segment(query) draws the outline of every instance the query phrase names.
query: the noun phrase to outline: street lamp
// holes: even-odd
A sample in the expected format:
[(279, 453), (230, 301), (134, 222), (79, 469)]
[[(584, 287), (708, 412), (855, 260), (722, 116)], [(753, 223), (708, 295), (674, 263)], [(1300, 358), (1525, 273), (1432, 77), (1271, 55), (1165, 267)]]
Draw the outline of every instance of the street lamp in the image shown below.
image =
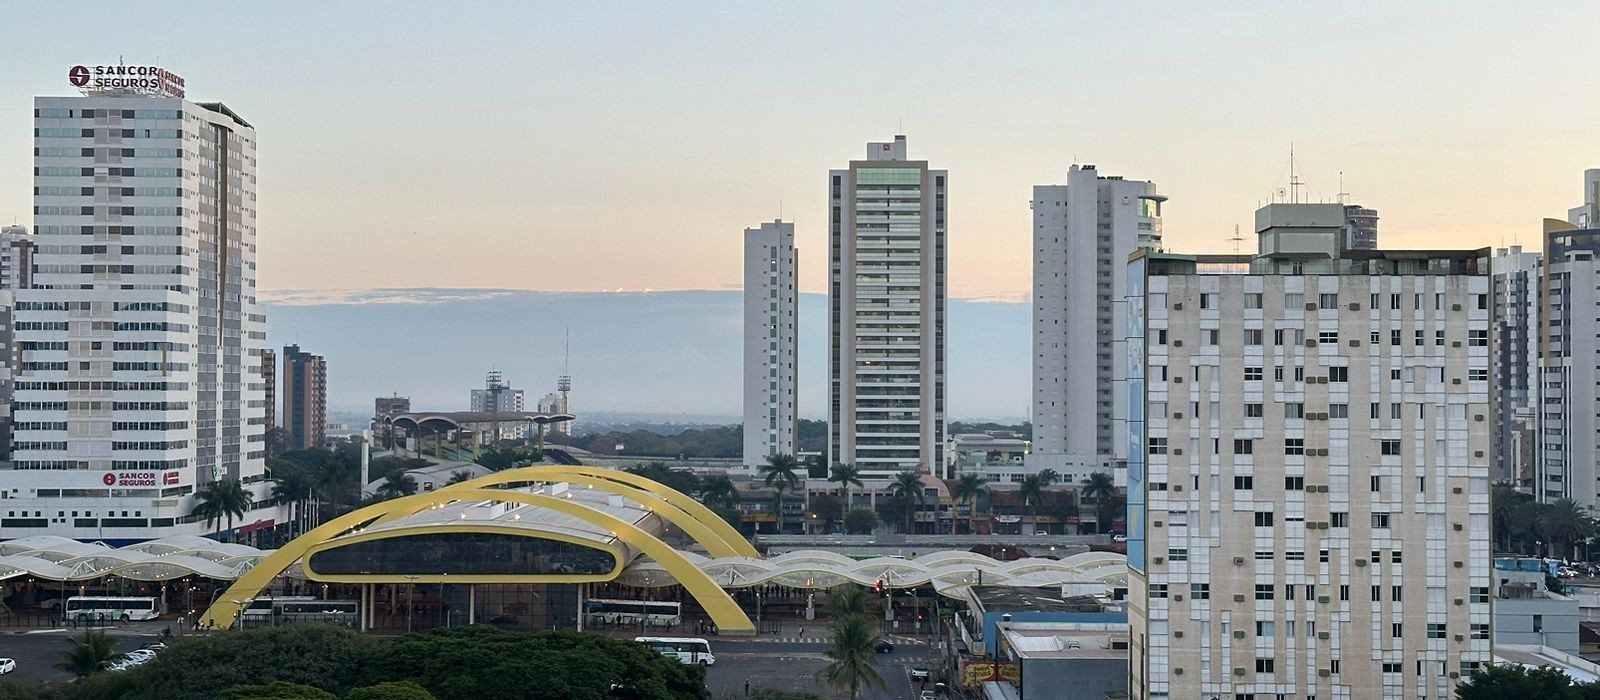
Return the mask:
[(407, 604), (407, 634), (412, 634), (413, 622), (414, 599), (413, 596), (415, 584), (420, 577), (416, 575), (408, 575), (403, 577), (408, 581)]

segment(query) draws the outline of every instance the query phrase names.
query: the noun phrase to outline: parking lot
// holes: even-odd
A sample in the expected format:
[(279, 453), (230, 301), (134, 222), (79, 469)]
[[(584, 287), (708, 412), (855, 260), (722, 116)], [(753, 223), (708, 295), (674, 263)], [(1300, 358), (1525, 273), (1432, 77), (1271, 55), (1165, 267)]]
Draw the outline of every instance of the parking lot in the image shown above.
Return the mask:
[[(16, 683), (67, 680), (71, 674), (53, 668), (59, 661), (73, 631), (61, 629), (10, 634), (0, 634), (0, 657), (13, 658), (17, 663), (17, 671), (0, 677), (0, 683)], [(160, 636), (143, 630), (113, 629), (107, 632), (118, 642), (117, 651), (127, 652), (160, 640)]]
[[(708, 670), (708, 685), (714, 697), (741, 696), (747, 680), (751, 689), (764, 688), (794, 692), (809, 692), (833, 698), (838, 694), (816, 678), (816, 673), (826, 664), (825, 645), (776, 642), (724, 642), (713, 645), (717, 663)], [(928, 646), (901, 644), (893, 652), (877, 655), (876, 668), (886, 681), (886, 688), (863, 687), (859, 696), (860, 700), (916, 700), (923, 685), (912, 678), (912, 669), (927, 663)]]

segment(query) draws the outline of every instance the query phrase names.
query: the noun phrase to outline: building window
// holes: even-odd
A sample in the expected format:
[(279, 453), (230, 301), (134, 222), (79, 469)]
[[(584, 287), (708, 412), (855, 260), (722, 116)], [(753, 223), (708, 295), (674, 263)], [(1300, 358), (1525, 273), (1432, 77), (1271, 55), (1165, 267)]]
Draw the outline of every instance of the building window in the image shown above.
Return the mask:
[(1152, 584), (1149, 589), (1150, 598), (1155, 599), (1167, 599), (1167, 584)]
[(1403, 637), (1403, 623), (1397, 623), (1391, 623), (1391, 636), (1394, 638), (1399, 638)]
[(1148, 439), (1148, 450), (1149, 454), (1167, 454), (1167, 438), (1163, 437), (1152, 437)]
[(1292, 476), (1290, 477), (1285, 477), (1285, 491), (1304, 491), (1304, 477), (1298, 476)]
[(1254, 517), (1255, 527), (1272, 527), (1274, 522), (1274, 514), (1271, 512), (1255, 512)]
[(1469, 330), (1469, 345), (1473, 347), (1487, 347), (1488, 343), (1488, 330)]
[(1253, 447), (1254, 441), (1251, 439), (1235, 439), (1233, 442), (1233, 453), (1236, 455), (1249, 455), (1253, 454)]
[(1244, 344), (1248, 346), (1259, 346), (1263, 344), (1263, 331), (1260, 329), (1245, 329), (1244, 334)]
[[(1348, 528), (1348, 512), (1332, 512), (1330, 515), (1330, 527), (1339, 528)], [(1328, 560), (1324, 550), (1322, 560), (1325, 564)]]
[(1275, 597), (1275, 587), (1271, 584), (1255, 584), (1255, 600), (1273, 600)]
[(1275, 636), (1275, 623), (1271, 621), (1256, 621), (1256, 637), (1271, 637)]
[(1169, 549), (1168, 561), (1177, 562), (1186, 562), (1188, 553), (1186, 548), (1180, 549)]
[(1253, 490), (1253, 476), (1234, 476), (1234, 488), (1237, 490)]
[(1390, 513), (1380, 512), (1375, 512), (1371, 514), (1371, 526), (1375, 529), (1386, 529), (1390, 527)]
[(1329, 367), (1328, 381), (1334, 383), (1344, 383), (1348, 382), (1349, 371), (1348, 367)]
[(1190, 594), (1192, 599), (1199, 600), (1209, 600), (1210, 597), (1209, 584), (1198, 584), (1192, 583), (1190, 586), (1191, 590)]
[(1284, 417), (1287, 419), (1304, 419), (1304, 404), (1296, 402), (1284, 403), (1285, 412)]
[(1249, 309), (1262, 309), (1263, 293), (1246, 293), (1244, 300), (1244, 308)]
[(1217, 309), (1217, 294), (1213, 293), (1202, 293), (1200, 296), (1200, 309)]
[(1380, 440), (1380, 454), (1384, 456), (1397, 456), (1401, 455), (1401, 440)]
[(1284, 443), (1284, 451), (1285, 455), (1305, 455), (1304, 442), (1303, 438), (1285, 438)]
[(1263, 404), (1259, 403), (1246, 403), (1244, 413), (1246, 418), (1263, 418)]
[(1336, 345), (1339, 341), (1337, 332), (1319, 332), (1318, 340), (1320, 344), (1327, 345)]
[(1243, 376), (1245, 381), (1261, 381), (1263, 377), (1262, 367), (1245, 367)]

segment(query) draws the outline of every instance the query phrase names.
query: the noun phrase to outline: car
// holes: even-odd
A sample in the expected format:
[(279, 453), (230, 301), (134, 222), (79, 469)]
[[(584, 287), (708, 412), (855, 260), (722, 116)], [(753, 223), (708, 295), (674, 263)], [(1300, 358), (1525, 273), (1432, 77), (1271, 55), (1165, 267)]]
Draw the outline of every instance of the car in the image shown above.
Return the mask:
[(937, 700), (937, 696), (933, 690), (923, 690), (919, 693), (918, 700)]
[(874, 644), (874, 651), (877, 653), (894, 653), (895, 647), (893, 643), (885, 639), (879, 639)]
[(1036, 530), (1033, 534), (1036, 536), (1047, 536), (1051, 533), (1045, 530)]
[(1123, 534), (1116, 534), (1118, 535), (1113, 535), (1112, 540), (1115, 542), (1128, 542), (1128, 537)]
[(910, 668), (910, 676), (912, 680), (916, 680), (925, 681), (929, 679), (929, 670), (927, 666), (923, 665), (920, 665)]
[(0, 658), (0, 675), (4, 675), (15, 671), (17, 667), (16, 661), (11, 658)]
[(158, 651), (166, 648), (167, 644), (160, 642), (154, 642), (145, 645), (140, 648), (154, 651)]

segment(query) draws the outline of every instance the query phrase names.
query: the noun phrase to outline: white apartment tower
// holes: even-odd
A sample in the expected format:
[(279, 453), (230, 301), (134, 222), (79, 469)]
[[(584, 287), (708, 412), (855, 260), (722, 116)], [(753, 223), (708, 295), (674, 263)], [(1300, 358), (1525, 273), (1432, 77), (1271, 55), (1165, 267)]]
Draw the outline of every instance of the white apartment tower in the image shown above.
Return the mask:
[[(265, 395), (260, 365), (266, 323), (256, 298), (256, 135), (250, 124), (221, 103), (194, 103), (181, 98), (182, 91), (124, 90), (35, 98), (35, 268), (31, 286), (16, 290), (15, 332), (20, 354), (14, 400), (13, 470), (1, 478), (0, 531), (6, 539), (46, 534), (114, 542), (134, 541), (174, 534), (202, 534), (216, 529), (191, 518), (196, 488), (213, 480), (240, 480), (259, 502), (270, 498), (264, 470)], [(271, 522), (275, 511), (263, 509), (241, 519), (246, 529)]]
[(1494, 434), (1492, 479), (1497, 482), (1506, 481), (1529, 493), (1538, 493), (1537, 416), (1542, 407), (1539, 376), (1540, 324), (1542, 300), (1542, 256), (1538, 252), (1524, 251), (1519, 244), (1496, 251), (1491, 265), (1492, 379), (1494, 386)]
[(908, 160), (906, 138), (897, 135), (893, 142), (868, 143), (866, 158), (829, 173), (830, 213), (830, 464), (855, 464), (865, 478), (884, 478), (907, 469), (939, 470), (944, 463), (947, 230), (947, 171), (929, 169), (926, 161)]
[(1595, 389), (1600, 383), (1600, 311), (1600, 228), (1580, 228), (1559, 220), (1545, 220), (1541, 313), (1537, 340), (1540, 345), (1541, 434), (1539, 487), (1541, 499), (1548, 501), (1566, 497), (1591, 510), (1597, 509), (1600, 473), (1600, 393)]
[(1600, 169), (1589, 169), (1584, 171), (1584, 203), (1580, 206), (1569, 209), (1567, 219), (1568, 223), (1583, 229), (1600, 228)]
[[(525, 408), (525, 394), (523, 390), (510, 387), (503, 377), (503, 373), (497, 370), (491, 370), (486, 375), (484, 389), (470, 389), (469, 410), (475, 412), (523, 412)], [(518, 440), (526, 438), (528, 434), (528, 424), (522, 421), (498, 425), (498, 430), (492, 429), (485, 432), (498, 440)]]
[(1341, 205), (1273, 204), (1256, 212), (1261, 254), (1253, 257), (1140, 253), (1129, 262), (1130, 433), (1129, 482), (1129, 613), (1132, 641), (1132, 697), (1141, 700), (1212, 698), (1411, 698), (1447, 700), (1460, 679), (1491, 659), (1489, 487), (1491, 429), (1489, 251), (1345, 250), (1339, 243), (1345, 217)]
[(776, 220), (744, 231), (744, 338), (743, 465), (752, 470), (765, 463), (769, 454), (795, 454), (797, 423), (797, 312), (798, 300), (796, 282), (797, 259), (793, 223)]
[(1125, 301), (1127, 260), (1135, 250), (1161, 247), (1161, 207), (1166, 197), (1157, 193), (1154, 183), (1100, 175), (1094, 165), (1071, 166), (1066, 185), (1035, 185), (1032, 200), (1034, 253), (1032, 314), (1033, 336), (1033, 452), (1026, 458), (1030, 470), (1053, 469), (1074, 484), (1094, 470), (1119, 474), (1115, 467), (1126, 459), (1126, 362), (1122, 342), (1126, 321)]

